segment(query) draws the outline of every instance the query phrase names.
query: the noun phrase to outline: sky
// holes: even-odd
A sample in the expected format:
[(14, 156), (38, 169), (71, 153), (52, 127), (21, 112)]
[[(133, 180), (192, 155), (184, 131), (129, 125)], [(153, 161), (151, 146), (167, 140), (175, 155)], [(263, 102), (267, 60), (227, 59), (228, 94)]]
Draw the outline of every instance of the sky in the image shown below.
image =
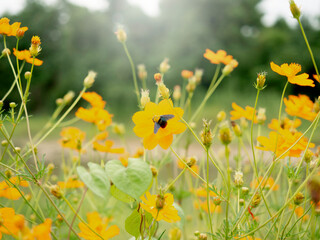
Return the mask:
[[(270, 26), (280, 17), (284, 17), (287, 22), (292, 26), (296, 25), (296, 20), (293, 19), (289, 10), (289, 5), (288, 0), (263, 0), (261, 4), (258, 7), (264, 14), (262, 21), (265, 25)], [(320, 27), (320, 23), (316, 20), (312, 20), (315, 15), (320, 15), (320, 0), (294, 0), (301, 9), (303, 15), (310, 17), (312, 24), (317, 27)], [(129, 3), (133, 5), (139, 6), (144, 12), (150, 16), (156, 16), (160, 13), (159, 10), (159, 2), (162, 0), (128, 0)], [(25, 3), (25, 0), (0, 0), (0, 17), (5, 11), (9, 11), (11, 13), (15, 13), (22, 9)], [(95, 11), (98, 10), (102, 10), (108, 7), (105, 0), (68, 0), (71, 2), (78, 5), (87, 7), (91, 10)], [(57, 0), (41, 0), (48, 4), (52, 4)]]

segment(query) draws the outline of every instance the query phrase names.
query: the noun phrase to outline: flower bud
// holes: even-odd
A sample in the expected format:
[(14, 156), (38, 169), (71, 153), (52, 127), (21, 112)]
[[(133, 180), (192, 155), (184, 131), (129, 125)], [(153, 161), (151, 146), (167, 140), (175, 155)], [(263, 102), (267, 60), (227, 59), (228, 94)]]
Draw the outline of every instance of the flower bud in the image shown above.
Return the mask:
[(160, 96), (164, 99), (168, 99), (170, 97), (170, 93), (168, 88), (167, 88), (163, 82), (162, 80), (161, 82), (157, 83)]
[(141, 89), (141, 96), (140, 100), (141, 108), (143, 108), (144, 109), (146, 105), (146, 104), (150, 102), (149, 91), (150, 90), (145, 90)]
[(199, 231), (195, 231), (194, 234), (197, 238), (200, 234), (200, 232)]
[(251, 203), (251, 207), (253, 208), (257, 207), (260, 203), (261, 201), (261, 197), (259, 193), (256, 193), (253, 198), (252, 202)]
[(4, 147), (8, 145), (8, 141), (7, 140), (3, 140), (2, 142), (1, 140), (1, 145)]
[(40, 45), (41, 43), (40, 38), (37, 36), (33, 36), (31, 40), (31, 45), (29, 49), (31, 56), (35, 57), (40, 53), (41, 49)]
[(173, 228), (169, 231), (169, 240), (180, 240), (182, 235), (182, 234), (181, 230), (177, 227)]
[(198, 240), (207, 240), (207, 235), (205, 233), (201, 233), (198, 238)]
[(31, 72), (30, 71), (26, 71), (24, 75), (24, 77), (26, 80), (30, 80), (31, 74)]
[(242, 186), (244, 182), (243, 179), (243, 173), (240, 171), (236, 171), (234, 177), (234, 182), (236, 186), (236, 187), (240, 187)]
[(296, 194), (293, 199), (295, 205), (299, 205), (303, 202), (305, 198), (303, 194), (303, 193), (300, 192)]
[(313, 110), (316, 114), (317, 113), (320, 111), (320, 98), (319, 96), (316, 100), (315, 98), (315, 101), (313, 105)]
[(188, 79), (188, 83), (186, 87), (187, 92), (190, 93), (194, 92), (194, 91), (196, 87), (196, 80), (194, 76)]
[(196, 79), (196, 83), (199, 84), (200, 84), (200, 83), (202, 79), (203, 73), (203, 69), (195, 69), (195, 74), (194, 75)]
[(230, 74), (238, 65), (238, 63), (234, 58), (230, 63), (223, 68), (222, 73), (222, 74), (226, 76)]
[(258, 78), (257, 76), (255, 87), (259, 90), (263, 90), (265, 87), (266, 75), (268, 74), (265, 72), (260, 72), (262, 73), (258, 73)]
[(85, 79), (84, 80), (84, 87), (88, 88), (92, 87), (92, 86), (95, 81), (95, 80), (97, 73), (93, 71), (89, 71), (89, 72)]
[(61, 199), (62, 197), (62, 193), (60, 187), (57, 185), (53, 185), (49, 187), (51, 194), (55, 196), (57, 199)]
[(9, 56), (11, 53), (10, 49), (8, 48), (6, 48), (2, 50), (2, 56)]
[(27, 201), (30, 201), (32, 199), (32, 195), (31, 194), (27, 194), (25, 195), (24, 195)]
[(216, 206), (220, 205), (222, 201), (221, 200), (219, 197), (213, 197), (213, 202)]
[(138, 70), (138, 76), (140, 80), (143, 80), (147, 78), (147, 72), (144, 64), (140, 64), (137, 66)]
[(258, 124), (262, 124), (260, 125), (264, 124), (264, 123), (266, 120), (266, 113), (265, 115), (266, 109), (264, 108), (259, 108), (258, 111), (257, 118)]
[(220, 122), (224, 121), (226, 117), (226, 115), (225, 111), (220, 111), (217, 115), (217, 120)]
[(293, 17), (298, 20), (300, 17), (301, 13), (300, 8), (298, 8), (295, 2), (293, 1), (295, 0), (290, 0), (289, 2), (290, 6), (290, 10), (292, 14)]
[(242, 193), (245, 197), (249, 192), (249, 188), (247, 187), (242, 187), (241, 190)]
[(127, 38), (127, 35), (125, 31), (121, 28), (116, 31), (118, 32), (115, 32), (116, 35), (119, 42), (123, 43), (126, 42)]
[(10, 179), (13, 175), (12, 171), (10, 170), (6, 170), (5, 172), (5, 176)]
[(187, 164), (190, 168), (196, 164), (197, 162), (197, 160), (195, 156), (191, 157), (190, 156), (187, 160)]
[(181, 87), (178, 85), (177, 85), (174, 87), (173, 98), (176, 102), (177, 101), (181, 98)]
[(9, 108), (15, 108), (17, 106), (15, 102), (10, 102), (9, 106), (11, 107)]
[(18, 155), (21, 151), (21, 148), (19, 147), (15, 147), (15, 151)]
[(239, 199), (239, 204), (240, 206), (244, 206), (245, 204), (245, 200), (243, 199)]
[(160, 210), (164, 207), (165, 203), (165, 200), (163, 195), (158, 194), (156, 198), (156, 207), (159, 211)]
[(208, 149), (209, 149), (212, 143), (213, 137), (210, 127), (211, 121), (206, 121), (208, 120), (203, 119), (203, 127), (204, 127), (200, 135), (201, 135), (201, 140), (204, 146)]
[(2, 109), (3, 105), (4, 104), (2, 100), (0, 100), (0, 111)]
[(232, 137), (230, 129), (227, 125), (223, 125), (225, 126), (222, 126), (219, 132), (219, 138), (222, 143), (222, 144), (227, 145), (231, 143), (232, 139)]
[(150, 166), (150, 167), (152, 174), (153, 177), (157, 177), (158, 175), (158, 171), (156, 167), (152, 166)]
[(309, 149), (307, 149), (304, 156), (304, 161), (307, 163), (311, 162), (313, 158), (313, 154), (314, 155), (312, 151)]
[(157, 83), (158, 83), (162, 81), (162, 74), (160, 73), (156, 73), (154, 74), (154, 78), (156, 82)]
[(67, 104), (71, 102), (75, 95), (73, 91), (69, 91), (63, 98), (64, 102)]
[(56, 98), (56, 105), (61, 106), (59, 105), (63, 104), (64, 100), (62, 98), (58, 98), (57, 100)]
[(16, 37), (19, 39), (22, 39), (23, 38), (25, 33), (27, 29), (25, 28), (19, 28), (16, 33)]
[(242, 136), (242, 132), (239, 125), (234, 121), (231, 121), (231, 123), (233, 131), (237, 137), (241, 137)]
[(31, 214), (30, 216), (30, 220), (34, 222), (36, 221), (37, 217), (35, 214)]
[(52, 170), (53, 171), (55, 167), (53, 163), (49, 163), (51, 164), (48, 164), (47, 168), (50, 174), (51, 172), (52, 174)]
[(181, 75), (184, 79), (188, 79), (193, 76), (193, 72), (188, 70), (182, 70)]
[(163, 74), (167, 72), (170, 68), (170, 65), (168, 63), (169, 59), (167, 58), (165, 58), (160, 64), (159, 71)]

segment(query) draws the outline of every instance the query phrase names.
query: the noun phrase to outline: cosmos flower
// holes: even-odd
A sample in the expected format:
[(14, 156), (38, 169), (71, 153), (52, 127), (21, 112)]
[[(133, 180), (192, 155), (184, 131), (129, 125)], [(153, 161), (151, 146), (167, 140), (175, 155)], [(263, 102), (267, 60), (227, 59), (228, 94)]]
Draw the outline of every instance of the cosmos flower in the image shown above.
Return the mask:
[(85, 132), (83, 132), (79, 129), (75, 127), (66, 127), (68, 128), (63, 128), (60, 134), (62, 138), (59, 142), (63, 146), (61, 147), (73, 149), (80, 152), (81, 150), (82, 152), (82, 144), (85, 137)]
[[(120, 230), (118, 226), (114, 225), (108, 227), (109, 223), (111, 219), (106, 217), (100, 217), (99, 213), (97, 212), (93, 212), (87, 214), (88, 225), (97, 233), (106, 240), (107, 240), (119, 234)], [(97, 240), (102, 239), (94, 233), (91, 229), (87, 227), (84, 223), (80, 222), (79, 227), (81, 231), (79, 234), (79, 236), (87, 240)]]
[(41, 66), (43, 63), (43, 61), (36, 58), (35, 57), (33, 61), (33, 57), (31, 55), (29, 50), (27, 50), (17, 51), (14, 47), (13, 49), (13, 53), (19, 60), (23, 60), (31, 64), (33, 64), (33, 62), (35, 66)]
[(0, 34), (8, 36), (16, 36), (18, 30), (22, 31), (23, 33), (28, 30), (28, 27), (22, 27), (20, 28), (21, 23), (20, 22), (16, 22), (11, 25), (9, 24), (10, 20), (7, 18), (5, 17), (0, 19)]
[(318, 114), (313, 111), (313, 108), (314, 104), (307, 95), (303, 95), (299, 94), (298, 96), (293, 95), (289, 95), (288, 99), (284, 97), (284, 104), (286, 105), (286, 109), (285, 110), (289, 115), (298, 117), (311, 121), (315, 120), (314, 119), (317, 115)]
[[(245, 109), (244, 109), (233, 102), (232, 105), (233, 109), (235, 109), (230, 112), (231, 118), (229, 119), (234, 120), (235, 120), (239, 119), (244, 118), (251, 121), (253, 117), (253, 114), (254, 108), (250, 107), (251, 106), (246, 106)], [(256, 114), (255, 113), (254, 119), (254, 123), (258, 123)]]
[[(208, 213), (208, 209), (207, 200), (201, 201), (203, 200), (197, 199), (199, 200), (194, 202), (194, 206), (196, 209), (200, 209), (200, 208), (206, 212), (207, 213)], [(210, 201), (210, 212), (211, 214), (215, 212), (216, 213), (221, 213), (222, 211), (222, 209), (220, 205), (215, 205), (213, 201), (211, 199)]]
[(90, 103), (90, 105), (94, 108), (99, 108), (103, 109), (105, 107), (106, 103), (102, 98), (100, 95), (95, 92), (84, 92), (82, 96), (83, 99)]
[(107, 127), (111, 125), (112, 121), (112, 116), (114, 116), (107, 111), (107, 110), (95, 107), (88, 109), (86, 109), (82, 107), (80, 107), (77, 111), (75, 115), (79, 118), (85, 121), (93, 123), (98, 127), (99, 131), (104, 131)]
[(76, 188), (80, 188), (84, 186), (84, 183), (81, 181), (77, 179), (71, 178), (69, 178), (66, 182), (62, 182), (62, 181), (57, 182), (58, 186), (62, 189), (66, 189), (67, 187), (67, 189)]
[[(279, 189), (279, 185), (277, 184), (275, 184), (274, 179), (272, 177), (268, 177), (270, 178), (264, 180), (261, 185), (262, 188), (271, 189), (273, 191), (277, 191)], [(261, 182), (263, 178), (261, 175), (259, 178), (259, 182), (258, 182), (255, 178), (250, 184), (250, 187), (255, 188), (255, 189), (258, 188), (259, 183), (260, 181)]]
[(160, 195), (151, 195), (148, 191), (145, 198), (143, 195), (141, 198), (142, 202), (140, 205), (144, 210), (152, 214), (153, 218), (157, 221), (163, 220), (170, 223), (179, 221), (181, 220), (178, 214), (178, 212), (176, 208), (172, 205), (174, 202), (173, 194), (167, 193), (162, 196)]
[(299, 119), (290, 120), (290, 119), (286, 117), (286, 118), (280, 120), (280, 124), (279, 125), (278, 119), (272, 119), (269, 125), (267, 126), (271, 129), (276, 131), (279, 129), (277, 128), (285, 129), (289, 129), (287, 130), (294, 129), (295, 129), (301, 125), (301, 120)]
[(222, 50), (218, 50), (217, 53), (215, 53), (211, 50), (210, 49), (206, 49), (206, 52), (202, 55), (207, 59), (213, 64), (218, 64), (222, 63), (226, 65), (230, 63), (233, 58), (233, 56), (229, 55), (227, 55), (226, 51)]
[(296, 84), (302, 86), (309, 86), (314, 87), (314, 81), (310, 79), (308, 79), (309, 75), (305, 73), (303, 73), (299, 75), (297, 75), (301, 70), (301, 65), (295, 63), (291, 63), (289, 66), (287, 63), (285, 63), (280, 66), (272, 62), (270, 64), (272, 70), (280, 75), (285, 76), (286, 76), (289, 82), (293, 84)]
[(124, 153), (124, 148), (112, 148), (112, 147), (114, 144), (114, 142), (110, 140), (106, 140), (103, 145), (98, 142), (97, 141), (93, 142), (93, 148), (98, 151), (100, 152), (111, 153), (115, 153), (120, 154)]
[[(169, 99), (164, 99), (158, 104), (151, 102), (147, 103), (144, 110), (137, 112), (133, 115), (132, 119), (135, 124), (135, 126), (133, 130), (137, 136), (143, 138), (143, 144), (145, 148), (150, 150), (154, 148), (159, 144), (163, 149), (167, 149), (171, 144), (173, 140), (173, 134), (177, 134), (181, 133), (186, 130), (186, 126), (181, 122), (178, 121), (182, 116), (184, 112), (181, 108), (177, 107), (173, 107), (172, 101)], [(170, 119), (162, 121), (162, 116), (166, 116), (170, 116)]]
[[(15, 188), (10, 185), (7, 181), (3, 181), (1, 182), (0, 183), (0, 197), (3, 197), (12, 200), (17, 200), (21, 197), (21, 193)], [(29, 185), (27, 181), (22, 180), (18, 177), (12, 177), (8, 180), (13, 184), (16, 185), (19, 185), (23, 187), (28, 187)]]

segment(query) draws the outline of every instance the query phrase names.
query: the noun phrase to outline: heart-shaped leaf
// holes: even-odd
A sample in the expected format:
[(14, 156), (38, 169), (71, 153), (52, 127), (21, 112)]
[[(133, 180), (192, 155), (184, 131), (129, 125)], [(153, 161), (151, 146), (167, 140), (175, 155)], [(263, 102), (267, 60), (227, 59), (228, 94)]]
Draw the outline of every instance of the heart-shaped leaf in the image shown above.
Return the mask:
[(133, 158), (129, 158), (127, 167), (123, 166), (119, 160), (113, 160), (106, 162), (105, 169), (110, 179), (116, 187), (125, 193), (134, 198), (138, 200), (145, 192), (149, 187), (152, 180), (152, 173), (148, 164), (140, 159)]

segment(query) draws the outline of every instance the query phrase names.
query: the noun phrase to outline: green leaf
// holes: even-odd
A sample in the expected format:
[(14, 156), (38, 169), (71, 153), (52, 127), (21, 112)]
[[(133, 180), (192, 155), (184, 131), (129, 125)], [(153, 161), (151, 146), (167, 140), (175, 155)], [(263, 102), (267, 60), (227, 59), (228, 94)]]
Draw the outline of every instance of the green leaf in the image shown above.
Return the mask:
[(100, 165), (93, 163), (89, 162), (88, 164), (90, 171), (89, 173), (85, 168), (81, 166), (77, 167), (77, 170), (79, 177), (92, 192), (99, 196), (103, 198), (106, 198), (109, 194), (110, 185), (110, 181), (106, 173)]
[(141, 223), (141, 214), (135, 209), (131, 214), (125, 221), (125, 228), (128, 233), (137, 238), (140, 236), (140, 225), (144, 223)]
[(127, 203), (131, 203), (135, 201), (135, 199), (130, 196), (117, 188), (115, 185), (112, 185), (110, 189), (110, 192), (112, 196), (119, 200)]
[(140, 159), (128, 158), (128, 166), (125, 168), (119, 160), (112, 160), (106, 163), (105, 168), (108, 175), (113, 183), (118, 189), (132, 197), (138, 200), (145, 192), (149, 187), (152, 180), (152, 173), (148, 164)]

